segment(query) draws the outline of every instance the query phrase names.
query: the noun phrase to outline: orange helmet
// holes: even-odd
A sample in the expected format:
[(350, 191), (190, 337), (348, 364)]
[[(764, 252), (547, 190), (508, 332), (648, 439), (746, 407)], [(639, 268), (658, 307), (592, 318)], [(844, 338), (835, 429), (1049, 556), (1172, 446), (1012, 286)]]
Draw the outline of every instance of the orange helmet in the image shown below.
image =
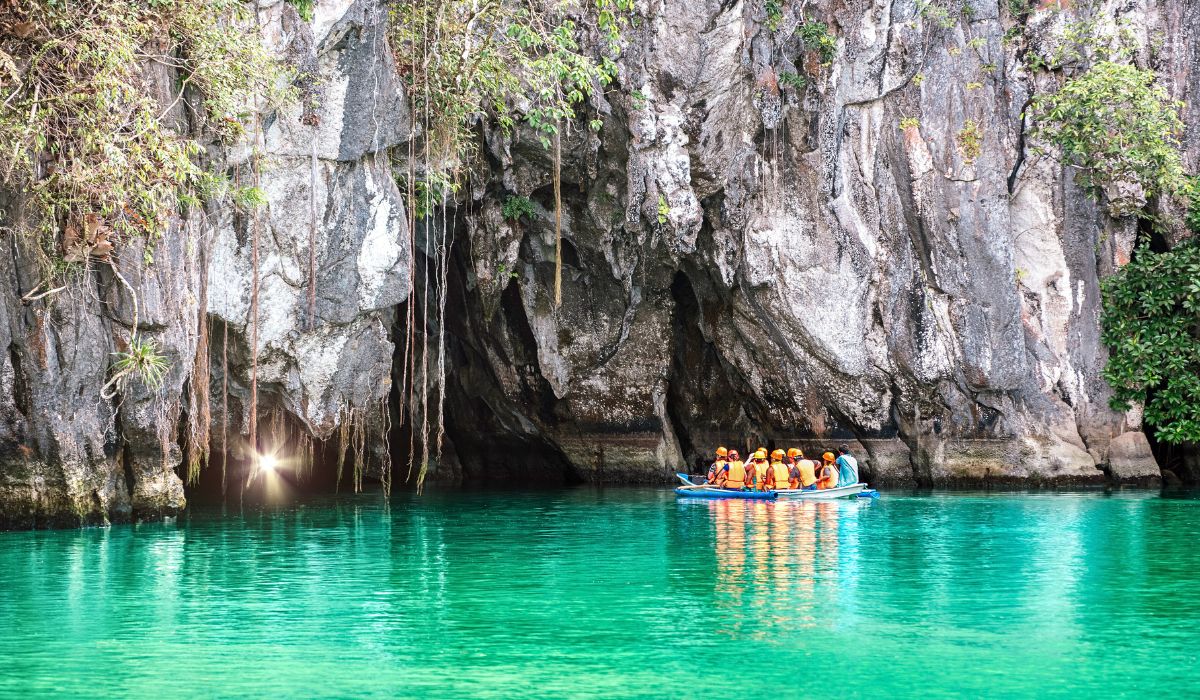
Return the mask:
[(786, 453), (788, 457), (803, 457), (803, 451), (797, 448), (789, 448)]
[(754, 454), (754, 459), (766, 459), (767, 455), (765, 448), (759, 448)]
[(824, 452), (823, 457), (824, 461), (829, 462), (834, 462), (836, 456), (831, 452)]
[(771, 458), (778, 460), (783, 458), (785, 454), (784, 450), (776, 449), (771, 454)]
[(729, 452), (724, 446), (716, 448), (716, 456), (720, 457), (724, 457), (728, 456)]

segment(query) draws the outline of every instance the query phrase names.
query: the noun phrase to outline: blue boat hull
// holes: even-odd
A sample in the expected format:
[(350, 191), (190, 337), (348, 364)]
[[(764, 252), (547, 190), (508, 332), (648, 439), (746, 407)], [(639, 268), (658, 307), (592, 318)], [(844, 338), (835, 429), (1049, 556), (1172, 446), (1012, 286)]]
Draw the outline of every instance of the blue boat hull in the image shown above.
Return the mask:
[(742, 491), (716, 488), (675, 488), (676, 495), (699, 498), (722, 499), (776, 500), (778, 494), (773, 491)]

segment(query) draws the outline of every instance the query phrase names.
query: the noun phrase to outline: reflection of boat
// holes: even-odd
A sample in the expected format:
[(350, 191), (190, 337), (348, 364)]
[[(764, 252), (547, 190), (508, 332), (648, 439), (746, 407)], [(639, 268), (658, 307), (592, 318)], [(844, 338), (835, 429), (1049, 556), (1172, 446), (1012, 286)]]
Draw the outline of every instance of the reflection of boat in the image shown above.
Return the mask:
[(866, 484), (858, 483), (850, 485), (828, 489), (808, 491), (794, 490), (770, 491), (757, 491), (730, 489), (712, 486), (682, 486), (675, 489), (676, 494), (680, 496), (703, 498), (767, 500), (825, 500), (851, 497), (855, 497), (868, 490)]

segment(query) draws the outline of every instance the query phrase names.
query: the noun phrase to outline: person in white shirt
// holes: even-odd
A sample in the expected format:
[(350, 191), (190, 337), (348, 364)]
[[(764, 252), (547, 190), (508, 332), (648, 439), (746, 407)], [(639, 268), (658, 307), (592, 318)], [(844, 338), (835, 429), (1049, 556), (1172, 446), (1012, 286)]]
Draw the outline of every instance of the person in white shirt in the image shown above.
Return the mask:
[(839, 455), (835, 461), (839, 471), (839, 483), (846, 485), (850, 485), (859, 483), (859, 469), (857, 460), (849, 453), (848, 446), (844, 444), (838, 447)]

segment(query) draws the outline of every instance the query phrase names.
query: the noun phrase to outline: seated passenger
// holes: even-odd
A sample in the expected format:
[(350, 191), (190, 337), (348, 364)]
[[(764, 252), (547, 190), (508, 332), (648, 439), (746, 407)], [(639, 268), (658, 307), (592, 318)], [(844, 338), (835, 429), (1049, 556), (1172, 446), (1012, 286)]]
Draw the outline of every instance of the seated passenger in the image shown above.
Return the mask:
[(781, 450), (775, 450), (772, 454), (772, 460), (768, 469), (765, 484), (767, 490), (777, 491), (780, 490), (786, 490), (794, 487), (791, 473), (793, 469), (783, 462), (786, 454)]
[(823, 463), (818, 471), (818, 489), (829, 489), (836, 488), (838, 484), (838, 470), (835, 464), (835, 455), (831, 452), (825, 452), (823, 455)]
[(717, 477), (721, 472), (727, 463), (728, 450), (723, 446), (716, 449), (716, 459), (707, 471), (706, 483), (711, 484), (716, 484)]
[(748, 476), (747, 485), (754, 490), (762, 491), (766, 490), (766, 478), (769, 467), (766, 450), (761, 448), (754, 453), (753, 463)]
[(724, 488), (737, 489), (742, 489), (745, 485), (747, 477), (747, 471), (744, 464), (740, 459), (739, 453), (735, 450), (730, 450), (728, 454), (728, 460), (722, 471), (718, 473), (716, 483)]
[(817, 487), (816, 466), (813, 461), (804, 458), (803, 452), (795, 447), (791, 449), (796, 453), (794, 456), (795, 469), (797, 473), (798, 487), (802, 490), (815, 490)]

